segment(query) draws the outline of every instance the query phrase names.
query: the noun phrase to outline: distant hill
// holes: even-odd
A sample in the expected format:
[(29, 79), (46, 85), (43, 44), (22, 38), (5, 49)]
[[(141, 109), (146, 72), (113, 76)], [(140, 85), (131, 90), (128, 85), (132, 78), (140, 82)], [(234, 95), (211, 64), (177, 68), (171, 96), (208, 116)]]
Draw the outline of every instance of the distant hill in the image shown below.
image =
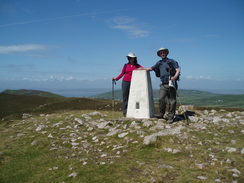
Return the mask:
[[(97, 95), (95, 95), (91, 98), (86, 98), (78, 97), (68, 98), (47, 92), (32, 90), (6, 90), (0, 94), (0, 119), (5, 118), (12, 119), (21, 118), (23, 113), (34, 113), (38, 114), (45, 113), (52, 113), (57, 111), (78, 110), (104, 110), (109, 111), (113, 110), (117, 111), (121, 111), (121, 99), (122, 94), (121, 90), (115, 90), (115, 105), (112, 109), (112, 99), (111, 92), (108, 92)], [(244, 110), (244, 95), (227, 95), (217, 94), (208, 92), (193, 90), (179, 90), (178, 105), (192, 105), (203, 108), (209, 107), (214, 108), (224, 108), (231, 111), (236, 110)], [(158, 96), (158, 90), (154, 90), (155, 109), (157, 108)]]
[[(201, 107), (211, 107), (230, 108), (237, 108), (244, 109), (244, 95), (229, 95), (219, 94), (208, 92), (196, 90), (179, 90), (177, 100), (178, 98), (178, 104), (187, 105), (192, 105)], [(112, 92), (105, 92), (107, 93), (102, 93), (98, 95), (91, 96), (91, 98), (93, 98), (112, 99)], [(114, 93), (114, 98), (117, 100), (122, 100), (122, 91), (120, 90), (115, 90)], [(154, 101), (158, 103), (159, 91), (159, 90), (153, 90)]]
[[(83, 98), (73, 97), (75, 98), (57, 97), (50, 97), (50, 95), (46, 96), (36, 96), (20, 95), (12, 94), (0, 93), (0, 120), (3, 118), (13, 119), (17, 119), (21, 118), (23, 113), (33, 113), (37, 114), (46, 113), (51, 113), (59, 111), (78, 110), (105, 110), (112, 111), (112, 104), (111, 100), (97, 99)], [(121, 107), (121, 102), (117, 101), (113, 109), (119, 111)]]
[(14, 90), (7, 89), (2, 92), (0, 93), (7, 94), (20, 95), (31, 96), (35, 96), (50, 97), (63, 97), (63, 96), (48, 92), (44, 91), (34, 90), (28, 90), (24, 89)]

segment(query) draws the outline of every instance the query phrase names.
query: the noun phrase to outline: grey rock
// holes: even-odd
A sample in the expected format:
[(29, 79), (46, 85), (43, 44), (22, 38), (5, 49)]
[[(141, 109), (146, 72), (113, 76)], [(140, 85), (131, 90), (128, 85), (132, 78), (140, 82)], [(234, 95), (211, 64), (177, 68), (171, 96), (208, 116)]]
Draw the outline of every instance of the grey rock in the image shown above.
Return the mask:
[(120, 138), (122, 138), (129, 134), (128, 132), (125, 132), (120, 134), (117, 136)]
[(26, 119), (32, 117), (32, 115), (27, 113), (25, 113), (22, 115), (22, 119)]
[(197, 176), (197, 179), (203, 180), (207, 180), (208, 178), (204, 176)]
[(106, 122), (104, 122), (97, 124), (97, 126), (99, 129), (103, 129), (108, 125), (114, 125), (112, 123), (108, 122), (104, 121)]
[(232, 147), (226, 147), (227, 152), (231, 153), (232, 152), (236, 152), (238, 150), (236, 148)]
[(108, 133), (107, 136), (111, 136), (115, 135), (122, 130), (119, 129), (114, 129)]
[(167, 165), (159, 165), (158, 168), (171, 169), (174, 167)]
[(83, 121), (79, 118), (76, 118), (73, 120), (77, 122), (81, 125), (83, 125)]
[(241, 153), (242, 154), (244, 154), (244, 148), (242, 148)]
[(37, 132), (42, 130), (47, 127), (49, 126), (43, 125), (39, 125), (36, 129)]
[(157, 138), (157, 134), (151, 134), (153, 135), (146, 136), (144, 139), (143, 144), (146, 145), (152, 144), (156, 142)]

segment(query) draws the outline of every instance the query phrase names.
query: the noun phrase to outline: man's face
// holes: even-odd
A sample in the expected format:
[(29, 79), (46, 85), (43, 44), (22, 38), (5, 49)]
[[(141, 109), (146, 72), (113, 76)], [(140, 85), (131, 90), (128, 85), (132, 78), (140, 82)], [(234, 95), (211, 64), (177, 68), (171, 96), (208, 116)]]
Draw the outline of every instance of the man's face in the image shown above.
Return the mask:
[(160, 57), (162, 58), (166, 58), (167, 56), (167, 52), (164, 50), (163, 50), (159, 52)]

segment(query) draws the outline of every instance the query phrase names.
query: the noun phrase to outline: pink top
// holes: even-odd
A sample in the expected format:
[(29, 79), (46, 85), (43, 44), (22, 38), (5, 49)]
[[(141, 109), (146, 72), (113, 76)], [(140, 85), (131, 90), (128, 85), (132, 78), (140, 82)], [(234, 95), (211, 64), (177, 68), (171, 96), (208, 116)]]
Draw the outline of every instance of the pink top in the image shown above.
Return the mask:
[(136, 65), (128, 64), (126, 64), (122, 69), (121, 74), (116, 78), (116, 82), (118, 80), (124, 75), (123, 80), (128, 81), (130, 82), (132, 77), (132, 71), (137, 69), (137, 68), (141, 68), (142, 66), (138, 64), (138, 65), (136, 68)]

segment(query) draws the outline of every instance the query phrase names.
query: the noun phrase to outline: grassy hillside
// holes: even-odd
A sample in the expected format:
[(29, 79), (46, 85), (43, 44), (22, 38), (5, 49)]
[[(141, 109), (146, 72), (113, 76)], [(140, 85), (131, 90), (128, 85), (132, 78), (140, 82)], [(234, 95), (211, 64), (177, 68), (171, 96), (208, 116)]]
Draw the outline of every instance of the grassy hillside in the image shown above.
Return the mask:
[(0, 93), (7, 94), (20, 95), (31, 96), (35, 96), (50, 97), (63, 97), (63, 96), (48, 92), (36, 90), (28, 90), (22, 89), (18, 90), (14, 90), (6, 89), (8, 90), (4, 90), (4, 91)]
[(237, 108), (244, 109), (244, 95), (224, 95), (220, 96), (215, 96), (215, 97), (199, 99), (195, 101), (194, 105), (199, 106), (217, 107), (222, 108)]
[[(178, 98), (178, 104), (186, 105), (190, 105), (206, 107), (229, 108), (237, 108), (244, 109), (244, 95), (226, 95), (213, 93), (209, 92), (194, 90), (179, 90), (177, 100)], [(111, 99), (112, 94), (111, 92), (107, 92), (101, 94), (92, 96), (92, 98), (96, 98)], [(114, 93), (115, 99), (121, 100), (122, 98), (122, 91), (120, 90), (115, 90)], [(159, 91), (159, 90), (153, 90), (154, 101), (158, 103)]]
[[(222, 96), (222, 94), (217, 94), (209, 92), (194, 90), (179, 90), (178, 93), (181, 98), (181, 100), (190, 102), (196, 100), (196, 99), (207, 98), (218, 96)], [(112, 92), (106, 92), (96, 95), (90, 97), (94, 98), (98, 98), (111, 99), (112, 95)], [(115, 90), (114, 93), (115, 99), (123, 100), (122, 99), (122, 90)], [(153, 94), (155, 99), (157, 99), (159, 96), (159, 90), (153, 90)]]
[[(36, 113), (36, 114), (44, 112), (52, 113), (52, 112), (64, 110), (68, 111), (69, 110), (99, 110), (97, 109), (104, 110), (112, 110), (112, 101), (110, 100), (99, 99), (77, 98), (54, 97), (29, 96), (23, 95), (16, 95), (0, 93), (0, 119), (8, 117), (13, 119), (21, 117), (23, 113)], [(116, 101), (115, 105), (114, 110), (119, 110), (121, 106), (121, 102)]]
[[(51, 93), (38, 91), (19, 90), (17, 91), (11, 90), (12, 94), (7, 94), (4, 92), (0, 93), (0, 119), (4, 118), (13, 119), (20, 119), (24, 113), (34, 113), (38, 114), (40, 113), (47, 112), (51, 113), (57, 111), (82, 110), (112, 110), (111, 92), (107, 92), (102, 94), (93, 96), (93, 98), (80, 98), (76, 97), (72, 98), (68, 98), (56, 95)], [(224, 108), (230, 110), (240, 109), (244, 110), (244, 95), (224, 95), (207, 92), (192, 90), (179, 90), (178, 104), (187, 105), (192, 105), (201, 107)], [(122, 95), (121, 90), (115, 90), (115, 105), (113, 109), (116, 111), (121, 111), (121, 97)], [(154, 90), (155, 106), (156, 111), (158, 111), (157, 106), (158, 90)], [(44, 96), (47, 95), (48, 97)]]

